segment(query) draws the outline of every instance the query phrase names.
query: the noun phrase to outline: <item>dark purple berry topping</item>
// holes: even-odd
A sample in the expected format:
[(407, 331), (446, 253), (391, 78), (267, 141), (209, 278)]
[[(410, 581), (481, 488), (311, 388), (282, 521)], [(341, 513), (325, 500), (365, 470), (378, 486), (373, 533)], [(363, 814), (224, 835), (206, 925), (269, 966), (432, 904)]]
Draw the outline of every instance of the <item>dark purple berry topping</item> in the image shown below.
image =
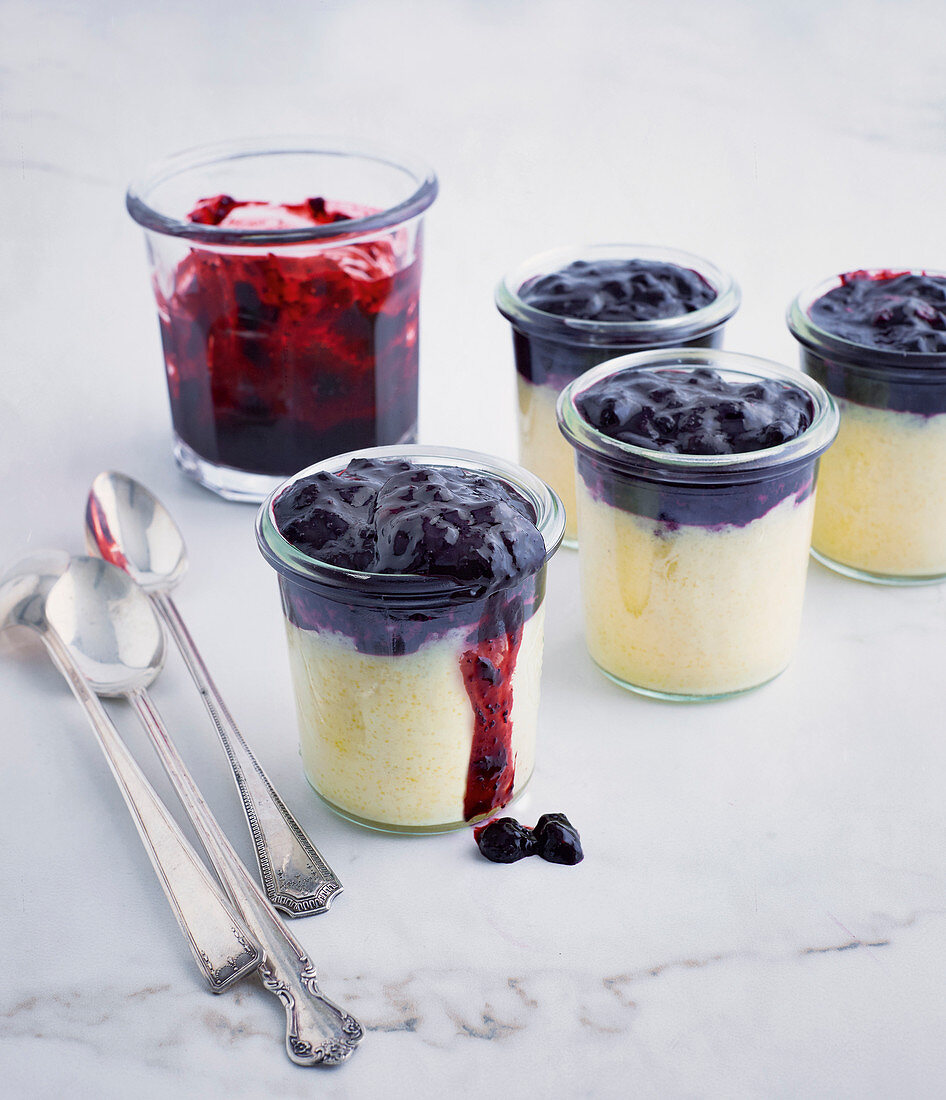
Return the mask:
[(547, 861), (567, 865), (573, 865), (582, 861), (583, 853), (579, 834), (563, 813), (544, 814), (538, 821), (533, 832), (536, 854)]
[(531, 855), (537, 855), (549, 862), (573, 866), (583, 860), (583, 853), (579, 835), (563, 813), (543, 814), (534, 829), (530, 829), (512, 818), (497, 819), (474, 828), (474, 837), (481, 853), (492, 862), (511, 863)]
[(495, 591), (542, 568), (546, 555), (545, 541), (535, 526), (536, 515), (528, 502), (506, 483), (488, 476), (453, 467), (429, 467), (402, 460), (353, 459), (341, 473), (318, 472), (298, 482), (278, 497), (273, 506), (277, 528), (288, 541), (311, 557), (341, 567), (370, 573), (436, 576), (479, 585), (483, 592)]
[(590, 261), (576, 260), (560, 270), (528, 281), (518, 290), (522, 300), (537, 309), (564, 317), (609, 322), (640, 322), (677, 317), (704, 307), (716, 298), (716, 291), (694, 271), (670, 263), (639, 259), (611, 259)]
[(535, 850), (535, 843), (532, 831), (511, 818), (500, 818), (478, 827), (474, 828), (474, 837), (482, 855), (490, 861), (500, 863), (512, 863), (533, 854)]
[(773, 380), (760, 379), (749, 382), (727, 382), (713, 369), (700, 367), (692, 370), (669, 368), (650, 371), (630, 370), (620, 372), (591, 386), (578, 397), (576, 403), (581, 415), (598, 430), (617, 440), (648, 449), (692, 455), (718, 455), (748, 452), (776, 446), (798, 436), (811, 425), (813, 413), (811, 400), (801, 388)]
[(842, 284), (815, 301), (809, 309), (811, 320), (826, 332), (861, 346), (913, 353), (946, 353), (946, 278), (920, 274), (858, 271), (842, 276)]

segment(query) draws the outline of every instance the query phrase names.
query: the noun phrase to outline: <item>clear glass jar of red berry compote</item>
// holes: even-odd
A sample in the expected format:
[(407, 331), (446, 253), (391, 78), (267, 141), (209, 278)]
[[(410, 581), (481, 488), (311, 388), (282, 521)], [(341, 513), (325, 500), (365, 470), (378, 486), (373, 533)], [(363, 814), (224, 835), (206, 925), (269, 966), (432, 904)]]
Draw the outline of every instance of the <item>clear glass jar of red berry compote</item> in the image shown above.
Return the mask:
[(313, 466), (285, 482), (261, 508), (256, 529), (261, 552), (277, 573), (285, 618), (305, 774), (316, 792), (336, 812), (365, 826), (402, 833), (443, 832), (487, 817), (519, 795), (533, 771), (542, 654), (546, 563), (561, 542), (565, 519), (561, 502), (536, 476), (500, 459), (458, 450), (413, 446), (375, 449), (339, 456)]
[(154, 165), (127, 193), (127, 209), (145, 231), (167, 373), (176, 460), (186, 474), (226, 498), (260, 501), (288, 475), (327, 456), (356, 448), (413, 441), (416, 436), (418, 373), (418, 321), (423, 215), (438, 193), (435, 175), (423, 164), (381, 151), (313, 139), (286, 138), (267, 143), (236, 142), (189, 151)]

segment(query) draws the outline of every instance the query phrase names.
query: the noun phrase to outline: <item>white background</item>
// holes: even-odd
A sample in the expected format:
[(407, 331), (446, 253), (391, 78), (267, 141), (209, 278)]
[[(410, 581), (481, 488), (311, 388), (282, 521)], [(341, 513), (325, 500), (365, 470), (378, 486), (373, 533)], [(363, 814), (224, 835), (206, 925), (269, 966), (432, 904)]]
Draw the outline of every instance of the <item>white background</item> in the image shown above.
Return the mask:
[[(466, 834), (416, 840), (372, 835), (336, 819), (311, 797), (300, 774), (276, 586), (253, 543), (253, 509), (224, 503), (180, 478), (169, 458), (170, 421), (141, 233), (122, 209), (125, 184), (154, 158), (203, 142), (283, 132), (351, 135), (414, 151), (437, 169), (442, 193), (428, 215), (422, 330), (421, 439), (515, 456), (513, 370), (508, 328), (491, 303), (498, 276), (536, 251), (571, 242), (624, 240), (686, 248), (735, 273), (745, 295), (726, 346), (795, 363), (783, 312), (794, 293), (840, 270), (874, 266), (946, 266), (946, 79), (943, 6), (934, 0), (666, 3), (481, 0), (87, 3), (1, 0), (0, 14), (0, 471), (3, 489), (0, 567), (39, 547), (80, 550), (85, 491), (100, 468), (119, 468), (146, 482), (175, 513), (193, 559), (178, 601), (237, 718), (275, 781), (347, 885), (331, 913), (293, 926), (320, 967), (324, 988), (363, 1019), (370, 1032), (351, 1062), (336, 1071), (296, 1070), (280, 1050), (280, 1010), (251, 985), (216, 999), (204, 992), (79, 711), (37, 648), (19, 649), (0, 664), (2, 863), (0, 867), (0, 1069), (8, 1096), (523, 1096), (935, 1096), (946, 1074), (944, 741), (946, 589), (875, 589), (811, 567), (801, 646), (792, 668), (770, 687), (740, 700), (689, 709), (642, 701), (609, 685), (582, 650), (575, 556), (562, 551), (551, 570), (538, 770), (518, 815), (565, 810), (582, 831), (588, 858), (579, 868), (486, 865)], [(156, 692), (197, 777), (241, 852), (251, 854), (228, 776), (179, 664), (172, 661)], [(127, 714), (114, 713), (152, 775), (154, 764)]]

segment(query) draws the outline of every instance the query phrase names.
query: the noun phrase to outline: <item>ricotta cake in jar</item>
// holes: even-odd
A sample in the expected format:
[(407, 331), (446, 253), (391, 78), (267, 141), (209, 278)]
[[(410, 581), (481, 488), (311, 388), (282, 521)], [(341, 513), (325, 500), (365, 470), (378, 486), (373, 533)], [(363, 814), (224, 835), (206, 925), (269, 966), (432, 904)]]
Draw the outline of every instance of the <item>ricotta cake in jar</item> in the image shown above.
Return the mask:
[(771, 680), (788, 665), (798, 637), (808, 561), (818, 459), (837, 434), (838, 414), (833, 401), (821, 386), (803, 374), (754, 357), (711, 350), (673, 349), (620, 357), (592, 370), (565, 388), (557, 406), (561, 430), (573, 448), (576, 461), (580, 567), (587, 647), (594, 661), (612, 680), (639, 693), (669, 699), (696, 700), (737, 694)]
[(813, 536), (813, 553), (822, 563), (844, 574), (876, 583), (919, 584), (946, 580), (946, 272), (880, 270), (857, 270), (830, 279), (795, 299), (788, 311), (788, 326), (800, 345), (802, 368), (834, 395), (841, 409), (839, 439), (823, 463)]
[(574, 546), (577, 534), (574, 465), (571, 450), (557, 431), (556, 402), (565, 385), (599, 363), (629, 352), (680, 346), (719, 347), (725, 324), (737, 310), (741, 294), (733, 279), (706, 260), (680, 250), (636, 244), (601, 244), (555, 249), (532, 258), (502, 279), (495, 293), (497, 308), (511, 322), (517, 379), (520, 462), (545, 480), (563, 500), (566, 512), (566, 543)]
[(302, 471), (275, 491), (258, 515), (257, 532), (261, 552), (278, 573), (299, 722), (301, 753), (306, 776), (317, 793), (336, 812), (363, 825), (394, 832), (440, 832), (491, 816), (521, 792), (533, 771), (542, 656), (546, 563), (560, 543), (565, 521), (561, 503), (542, 481), (511, 463), (470, 452), (411, 446), (375, 449), (338, 456)]

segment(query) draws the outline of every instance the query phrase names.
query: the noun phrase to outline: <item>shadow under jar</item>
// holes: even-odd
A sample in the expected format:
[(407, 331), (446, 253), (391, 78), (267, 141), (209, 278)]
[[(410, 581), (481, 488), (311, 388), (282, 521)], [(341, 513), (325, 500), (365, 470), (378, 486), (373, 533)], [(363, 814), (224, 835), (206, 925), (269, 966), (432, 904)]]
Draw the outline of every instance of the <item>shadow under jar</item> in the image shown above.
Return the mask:
[(574, 463), (570, 449), (561, 436), (556, 421), (556, 401), (566, 385), (593, 367), (624, 353), (678, 346), (718, 347), (722, 343), (724, 327), (740, 305), (740, 291), (733, 278), (704, 259), (680, 250), (637, 244), (600, 244), (553, 249), (532, 258), (505, 276), (495, 291), (496, 306), (511, 324), (517, 380), (520, 461), (549, 484), (560, 496), (566, 508), (566, 545), (575, 545), (577, 534)]
[(800, 346), (802, 369), (835, 396), (842, 416), (838, 440), (823, 462), (813, 533), (813, 555), (836, 572), (866, 581), (900, 585), (934, 583), (946, 579), (946, 272), (881, 270), (857, 271), (837, 276), (798, 296), (788, 310), (788, 326)]
[[(508, 462), (467, 451), (412, 446), (375, 449), (339, 456), (301, 472), (278, 489), (260, 511), (256, 530), (263, 555), (277, 572), (286, 625), (305, 773), (316, 793), (341, 816), (376, 829), (406, 833), (443, 832), (486, 817), (519, 795), (533, 772), (542, 657), (546, 563), (561, 542), (565, 519), (560, 501), (538, 478)], [(364, 506), (364, 492), (344, 478), (365, 462), (411, 467), (384, 474), (370, 520), (395, 556), (421, 545), (420, 556), (437, 558), (439, 538), (431, 529), (443, 531), (443, 573), (412, 573), (374, 572), (331, 564), (304, 550), (290, 516), (297, 500), (304, 508), (312, 481), (331, 473), (339, 504), (310, 512), (303, 522), (325, 525), (333, 537), (362, 522), (348, 505)], [(459, 520), (454, 489), (411, 484), (418, 469), (477, 479), (487, 494), (496, 483), (517, 501), (515, 524), (529, 544), (528, 553), (510, 549), (510, 527), (490, 528), (493, 496), (461, 503)], [(464, 580), (467, 554), (489, 561), (488, 575)], [(470, 550), (465, 532), (476, 526), (476, 548)]]
[(263, 147), (253, 142), (228, 143), (185, 152), (153, 166), (126, 194), (127, 209), (145, 231), (167, 374), (176, 461), (185, 474), (228, 499), (262, 501), (284, 477), (322, 458), (357, 447), (412, 442), (417, 435), (418, 323), (423, 214), (437, 196), (436, 178), (424, 165), (360, 146), (323, 145), (318, 139), (285, 138)]
[[(838, 417), (833, 400), (818, 384), (799, 373), (761, 359), (727, 352), (674, 349), (617, 358), (594, 369), (565, 388), (557, 406), (561, 430), (574, 449), (577, 475), (579, 554), (587, 647), (594, 661), (614, 682), (646, 695), (672, 700), (699, 700), (738, 694), (773, 679), (789, 664), (799, 632), (808, 560), (818, 458), (836, 437)], [(655, 421), (669, 450), (625, 440), (656, 433)], [(613, 424), (626, 438), (615, 438), (594, 424), (595, 419)], [(732, 453), (705, 453), (728, 445), (741, 448)]]

